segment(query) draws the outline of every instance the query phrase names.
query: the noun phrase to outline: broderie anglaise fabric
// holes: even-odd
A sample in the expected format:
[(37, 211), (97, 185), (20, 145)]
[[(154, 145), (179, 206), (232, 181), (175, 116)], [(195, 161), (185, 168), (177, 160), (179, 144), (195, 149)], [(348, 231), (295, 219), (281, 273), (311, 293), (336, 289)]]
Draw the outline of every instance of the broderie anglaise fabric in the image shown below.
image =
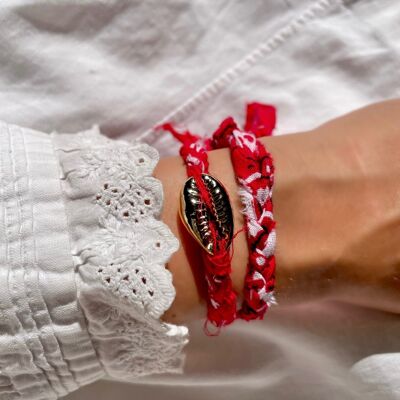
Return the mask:
[(100, 134), (96, 129), (76, 135), (53, 134), (53, 138), (60, 161), (63, 186), (70, 226), (73, 254), (75, 260), (79, 293), (79, 300), (88, 321), (88, 328), (104, 368), (109, 375), (121, 379), (126, 379), (151, 373), (176, 372), (181, 370), (184, 358), (182, 350), (188, 339), (187, 328), (161, 322), (159, 318), (170, 306), (175, 296), (171, 273), (164, 267), (171, 255), (179, 246), (178, 241), (166, 225), (158, 219), (163, 201), (161, 183), (151, 175), (158, 160), (158, 152), (146, 144), (110, 140)]

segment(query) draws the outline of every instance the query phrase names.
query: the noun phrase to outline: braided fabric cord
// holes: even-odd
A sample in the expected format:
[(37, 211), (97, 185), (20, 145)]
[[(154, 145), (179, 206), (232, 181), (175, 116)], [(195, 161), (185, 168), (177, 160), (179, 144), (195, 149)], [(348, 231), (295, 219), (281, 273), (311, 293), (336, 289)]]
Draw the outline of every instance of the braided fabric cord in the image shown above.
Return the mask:
[(213, 148), (229, 147), (231, 151), (231, 158), (239, 188), (239, 193), (244, 207), (243, 212), (249, 252), (249, 256), (243, 294), (244, 299), (242, 306), (238, 312), (238, 317), (245, 320), (263, 319), (265, 313), (270, 306), (275, 303), (274, 292), (276, 267), (274, 254), (276, 241), (275, 224), (273, 216), (273, 209), (272, 196), (274, 180), (274, 163), (271, 155), (257, 138), (263, 136), (271, 135), (275, 125), (275, 107), (256, 103), (248, 104), (247, 113), (247, 119), (244, 131), (240, 130), (232, 118), (226, 118), (213, 134), (212, 143)]
[(221, 250), (214, 255), (205, 254), (205, 277), (208, 289), (207, 308), (207, 321), (218, 328), (231, 323), (237, 318), (246, 320), (263, 319), (265, 313), (270, 306), (275, 303), (274, 293), (275, 279), (275, 258), (274, 254), (276, 241), (275, 224), (273, 216), (272, 191), (274, 182), (274, 166), (272, 156), (257, 138), (271, 135), (276, 123), (276, 111), (273, 106), (250, 102), (247, 106), (247, 113), (244, 131), (239, 129), (233, 118), (229, 117), (224, 120), (210, 138), (204, 139), (188, 131), (178, 132), (170, 122), (157, 127), (169, 132), (182, 143), (180, 154), (186, 165), (188, 177), (193, 176), (199, 189), (203, 200), (210, 209), (212, 201), (201, 177), (201, 173), (208, 173), (208, 160), (207, 151), (219, 148), (230, 147), (232, 162), (239, 187), (239, 193), (244, 207), (242, 211), (244, 216), (246, 233), (249, 251), (249, 256), (243, 292), (243, 303), (240, 309), (236, 309), (237, 294), (234, 290), (230, 276), (231, 268), (231, 256), (223, 244), (215, 242), (217, 235), (212, 225), (210, 226), (214, 241), (214, 245)]

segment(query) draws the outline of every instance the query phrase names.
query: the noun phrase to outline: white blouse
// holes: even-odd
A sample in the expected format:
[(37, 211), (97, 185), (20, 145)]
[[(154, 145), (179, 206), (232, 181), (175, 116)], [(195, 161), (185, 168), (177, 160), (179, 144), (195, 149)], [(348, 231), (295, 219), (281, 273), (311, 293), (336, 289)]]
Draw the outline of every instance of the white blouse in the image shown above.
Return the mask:
[(151, 176), (158, 159), (158, 152), (146, 144), (110, 140), (100, 134), (97, 128), (74, 135), (47, 134), (0, 122), (0, 236), (1, 240), (0, 297), (1, 316), (0, 335), (0, 398), (36, 400), (54, 399), (105, 376), (128, 380), (151, 373), (181, 372), (184, 358), (182, 350), (188, 339), (188, 328), (164, 323), (158, 320), (171, 304), (175, 296), (171, 273), (164, 266), (179, 244), (167, 226), (158, 219), (162, 205), (162, 188), (160, 182)]
[[(0, 289), (0, 399), (53, 399), (101, 377), (107, 377), (68, 395), (67, 400), (190, 399), (314, 400), (329, 399), (400, 399), (400, 319), (396, 316), (341, 304), (320, 302), (272, 309), (264, 320), (247, 324), (238, 320), (217, 338), (205, 337), (199, 321), (189, 325), (189, 343), (186, 328), (159, 323), (160, 312), (172, 301), (173, 288), (162, 264), (178, 245), (165, 227), (155, 231), (169, 250), (147, 264), (161, 281), (137, 279), (135, 266), (147, 258), (135, 246), (131, 204), (121, 203), (121, 181), (104, 182), (104, 173), (134, 175), (117, 168), (106, 171), (96, 170), (96, 161), (108, 159), (98, 147), (75, 142), (74, 135), (47, 135), (38, 132), (83, 132), (96, 123), (107, 137), (127, 139), (136, 149), (138, 139), (158, 150), (161, 156), (176, 155), (178, 146), (168, 135), (157, 134), (150, 128), (169, 119), (205, 136), (225, 117), (232, 114), (239, 122), (243, 120), (245, 102), (256, 101), (275, 104), (278, 111), (277, 134), (302, 131), (372, 102), (400, 96), (400, 2), (395, 0), (167, 0), (87, 0), (1, 0), (0, 5), (0, 117), (1, 123)], [(155, 225), (161, 197), (153, 196), (160, 188), (150, 183), (150, 168), (142, 178), (151, 203), (141, 205), (143, 213), (152, 210)], [(157, 357), (153, 356), (160, 342), (166, 345)], [(96, 128), (82, 137), (99, 137)], [(180, 372), (184, 373), (141, 375), (152, 372)], [(113, 271), (114, 280), (108, 281), (106, 271)], [(129, 268), (129, 281), (124, 279)]]

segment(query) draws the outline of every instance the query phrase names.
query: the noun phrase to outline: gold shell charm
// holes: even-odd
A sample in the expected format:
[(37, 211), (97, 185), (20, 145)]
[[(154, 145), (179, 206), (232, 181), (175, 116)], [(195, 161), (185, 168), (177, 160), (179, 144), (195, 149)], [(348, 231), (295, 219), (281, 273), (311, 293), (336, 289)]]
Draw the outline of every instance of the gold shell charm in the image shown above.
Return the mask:
[(214, 254), (214, 246), (210, 228), (212, 223), (218, 235), (217, 246), (220, 238), (226, 240), (226, 248), (228, 248), (232, 240), (233, 232), (233, 215), (228, 195), (224, 187), (218, 180), (207, 174), (201, 175), (203, 181), (212, 201), (212, 205), (211, 210), (202, 199), (195, 180), (192, 176), (185, 183), (181, 195), (181, 199), (180, 216), (185, 226), (192, 235), (205, 250), (210, 254)]

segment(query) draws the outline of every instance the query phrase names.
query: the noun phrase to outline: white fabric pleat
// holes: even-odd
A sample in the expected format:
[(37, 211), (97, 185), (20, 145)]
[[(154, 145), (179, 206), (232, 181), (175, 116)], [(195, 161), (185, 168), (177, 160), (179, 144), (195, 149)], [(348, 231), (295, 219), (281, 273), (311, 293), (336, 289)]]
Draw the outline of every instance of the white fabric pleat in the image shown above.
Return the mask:
[(99, 378), (104, 374), (87, 331), (84, 317), (78, 304), (74, 270), (69, 244), (69, 235), (60, 182), (58, 160), (54, 153), (51, 139), (48, 135), (0, 122), (0, 244), (0, 398), (11, 399), (23, 398), (35, 400), (55, 399)]

